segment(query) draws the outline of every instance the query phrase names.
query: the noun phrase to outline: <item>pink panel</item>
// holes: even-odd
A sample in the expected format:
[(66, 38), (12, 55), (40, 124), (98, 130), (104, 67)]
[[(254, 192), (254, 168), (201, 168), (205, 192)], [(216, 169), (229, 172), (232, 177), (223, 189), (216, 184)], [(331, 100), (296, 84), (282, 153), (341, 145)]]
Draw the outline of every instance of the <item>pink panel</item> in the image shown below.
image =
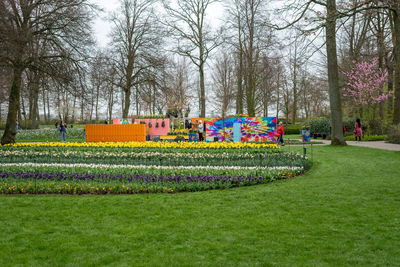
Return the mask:
[[(165, 126), (163, 127), (161, 126), (163, 119), (135, 119), (135, 124), (139, 124), (141, 121), (145, 121), (146, 123), (146, 131), (150, 136), (154, 136), (167, 135), (169, 131), (170, 122), (169, 119), (164, 119)], [(152, 125), (152, 128), (149, 128), (148, 125), (150, 121)], [(156, 125), (157, 121), (159, 125), (157, 129), (156, 126)]]

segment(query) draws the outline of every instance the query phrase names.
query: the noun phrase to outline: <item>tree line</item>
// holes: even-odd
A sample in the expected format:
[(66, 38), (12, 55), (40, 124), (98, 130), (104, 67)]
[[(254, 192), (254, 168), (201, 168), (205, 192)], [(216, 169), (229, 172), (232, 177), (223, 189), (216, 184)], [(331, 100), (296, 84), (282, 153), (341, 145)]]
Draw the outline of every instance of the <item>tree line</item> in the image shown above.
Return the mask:
[[(176, 1), (158, 0), (121, 0), (119, 8), (107, 17), (112, 26), (110, 41), (105, 48), (97, 48), (93, 35), (92, 22), (95, 17), (104, 15), (99, 8), (87, 0), (56, 1), (52, 0), (5, 0), (0, 3), (0, 106), (7, 110), (0, 114), (0, 118), (6, 117), (6, 128), (1, 140), (2, 144), (15, 142), (16, 123), (27, 122), (27, 128), (38, 128), (40, 120), (48, 122), (54, 120), (85, 121), (111, 119), (119, 113), (123, 118), (135, 114), (164, 114), (169, 108), (182, 104), (193, 107), (199, 111), (195, 116), (241, 114), (284, 117), (286, 121), (294, 123), (301, 117), (331, 116), (332, 125), (332, 144), (343, 144), (342, 116), (365, 116), (367, 112), (373, 117), (395, 124), (400, 122), (400, 89), (400, 4), (395, 0), (378, 1), (374, 0), (306, 0), (287, 2), (274, 5), (273, 1), (257, 0), (180, 0)], [(389, 98), (371, 107), (356, 104), (342, 95), (346, 82), (346, 72), (359, 61), (378, 58), (378, 67), (388, 71), (387, 85), (384, 89)], [(218, 6), (225, 11), (221, 22), (210, 18), (210, 10)]]

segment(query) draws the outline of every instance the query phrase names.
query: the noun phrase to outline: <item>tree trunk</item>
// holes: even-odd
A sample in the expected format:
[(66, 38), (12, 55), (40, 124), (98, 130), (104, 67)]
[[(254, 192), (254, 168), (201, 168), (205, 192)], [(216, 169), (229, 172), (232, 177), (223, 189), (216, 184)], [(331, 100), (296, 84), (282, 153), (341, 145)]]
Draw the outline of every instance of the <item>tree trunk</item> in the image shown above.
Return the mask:
[(71, 122), (75, 122), (76, 112), (76, 99), (77, 99), (76, 95), (74, 95), (73, 106), (72, 113)]
[(37, 119), (39, 114), (38, 113), (38, 107), (39, 89), (39, 84), (35, 85), (34, 85), (33, 100), (31, 126), (32, 129), (38, 129), (39, 127), (39, 122)]
[(99, 119), (98, 114), (98, 112), (99, 98), (100, 86), (97, 86), (96, 95), (96, 100), (95, 113), (96, 123)]
[(155, 114), (156, 112), (156, 88), (155, 84), (152, 85), (153, 89), (153, 94), (152, 109), (152, 113)]
[(394, 99), (393, 120), (393, 124), (399, 124), (400, 122), (400, 3), (397, 2), (395, 3), (396, 7), (396, 12), (393, 12), (393, 20), (395, 36), (395, 44), (394, 49), (395, 57), (395, 82), (394, 86), (395, 90), (394, 95)]
[[(384, 69), (385, 45), (384, 42), (385, 35), (384, 37), (384, 18), (385, 17), (381, 18), (380, 10), (378, 10), (377, 13), (377, 37), (378, 57), (378, 65), (380, 69)], [(384, 107), (385, 101), (381, 101), (379, 104), (379, 115), (381, 120), (384, 120)], [(383, 93), (383, 89), (378, 93)]]
[(46, 95), (47, 101), (47, 113), (48, 111), (47, 117), (49, 121), (51, 120), (50, 107), (50, 98), (49, 93), (48, 91)]
[(94, 91), (92, 87), (91, 94), (90, 109), (89, 116), (90, 114), (89, 120), (91, 121), (93, 120), (94, 104), (95, 100), (94, 102)]
[(280, 96), (280, 74), (278, 74), (277, 90), (276, 106), (276, 116), (277, 120), (279, 116), (279, 110), (280, 106), (279, 108)]
[[(26, 123), (27, 119), (26, 115), (27, 115), (25, 108), (25, 105), (23, 96), (20, 93), (20, 109), (22, 109), (22, 114), (24, 118), (24, 125), (25, 127), (23, 128), (26, 128)], [(20, 115), (19, 119), (20, 125), (22, 121), (21, 116), (21, 112), (18, 114)]]
[(65, 98), (64, 99), (65, 106), (63, 107), (65, 107), (63, 111), (64, 116), (64, 120), (67, 121), (68, 121), (69, 116), (70, 112), (70, 107), (69, 98), (67, 93), (64, 93)]
[[(394, 75), (393, 66), (390, 65), (393, 63), (388, 63), (390, 62), (386, 63), (386, 67), (388, 72), (388, 91), (389, 95), (387, 101), (387, 113), (392, 114), (393, 112), (393, 98), (394, 80)], [(387, 59), (388, 62), (391, 59)]]
[(256, 60), (254, 60), (255, 53), (254, 42), (255, 29), (254, 28), (255, 21), (254, 14), (254, 10), (252, 6), (252, 13), (250, 14), (249, 31), (249, 43), (247, 53), (247, 67), (246, 71), (247, 77), (246, 95), (247, 111), (250, 117), (255, 117), (255, 93), (256, 87), (255, 68), (255, 64)]
[(31, 108), (30, 112), (30, 116), (29, 116), (31, 121), (30, 128), (33, 129), (38, 129), (39, 124), (37, 119), (38, 113), (38, 112), (39, 90), (40, 85), (39, 82), (39, 75), (35, 70), (33, 73), (33, 80), (31, 84), (30, 101), (30, 108)]
[(16, 129), (17, 112), (19, 108), (20, 94), (22, 77), (22, 73), (24, 69), (22, 66), (15, 66), (13, 73), (13, 79), (9, 99), (8, 111), (7, 120), (6, 124), (5, 131), (1, 139), (1, 143), (2, 145), (6, 144), (15, 143)]
[(130, 104), (131, 90), (132, 89), (128, 88), (124, 90), (125, 94), (124, 99), (125, 97), (125, 101), (124, 104), (122, 117), (124, 118), (128, 118)]
[(82, 86), (81, 97), (81, 101), (80, 105), (81, 103), (80, 109), (81, 107), (81, 112), (80, 116), (81, 118), (81, 122), (85, 121), (84, 120), (84, 94), (83, 96), (84, 92), (83, 88)]
[(200, 100), (201, 112), (200, 114), (201, 118), (205, 118), (206, 116), (206, 108), (205, 101), (206, 103), (205, 91), (204, 72), (204, 62), (201, 60), (199, 68), (200, 80)]
[(296, 123), (297, 111), (297, 41), (296, 39), (295, 46), (294, 58), (293, 67), (293, 104), (292, 119), (292, 123), (294, 124)]
[(326, 33), (327, 63), (328, 61), (328, 75), (329, 93), (331, 116), (331, 145), (346, 145), (346, 142), (344, 141), (343, 130), (341, 98), (339, 88), (339, 80), (337, 59), (336, 42), (336, 0), (327, 0), (327, 10)]
[(139, 85), (136, 85), (135, 88), (135, 100), (136, 110), (136, 114), (138, 115), (140, 114), (139, 105)]
[(238, 56), (239, 58), (239, 62), (237, 74), (237, 88), (236, 109), (236, 114), (243, 114), (243, 47), (241, 33), (241, 28), (240, 17), (238, 17), (238, 30), (239, 48), (239, 52)]
[(43, 114), (45, 122), (47, 123), (50, 120), (47, 118), (46, 107), (46, 99), (45, 95), (46, 91), (45, 91), (44, 87), (42, 87), (42, 91), (43, 105)]
[(263, 113), (264, 117), (268, 117), (268, 101), (266, 100), (264, 100), (264, 115)]
[(112, 120), (113, 103), (114, 101), (113, 95), (114, 95), (112, 91), (111, 91), (110, 95), (108, 108), (109, 114), (109, 120)]

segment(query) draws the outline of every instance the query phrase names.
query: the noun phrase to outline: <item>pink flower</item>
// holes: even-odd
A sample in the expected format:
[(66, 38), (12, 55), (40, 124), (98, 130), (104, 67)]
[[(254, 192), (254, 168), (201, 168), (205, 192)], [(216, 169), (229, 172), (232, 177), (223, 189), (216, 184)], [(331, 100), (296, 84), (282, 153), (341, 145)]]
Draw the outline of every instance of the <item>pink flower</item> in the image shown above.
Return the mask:
[(354, 67), (348, 72), (342, 73), (348, 78), (347, 87), (342, 89), (345, 93), (342, 95), (346, 97), (352, 98), (355, 103), (366, 105), (369, 104), (374, 104), (378, 103), (387, 99), (390, 93), (384, 93), (383, 90), (386, 85), (387, 81), (388, 71), (376, 67), (377, 63), (377, 58), (373, 58), (371, 62), (363, 62), (357, 63), (353, 61)]

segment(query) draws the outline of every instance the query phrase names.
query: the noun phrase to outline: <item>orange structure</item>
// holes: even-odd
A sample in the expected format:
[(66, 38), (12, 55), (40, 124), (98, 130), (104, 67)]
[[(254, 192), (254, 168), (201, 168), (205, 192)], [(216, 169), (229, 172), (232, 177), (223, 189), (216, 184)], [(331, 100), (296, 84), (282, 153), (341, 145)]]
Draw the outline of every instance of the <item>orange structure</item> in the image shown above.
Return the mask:
[(191, 121), (192, 127), (193, 129), (197, 129), (197, 127), (200, 121), (202, 121), (202, 124), (205, 125), (206, 118), (192, 118)]
[(146, 126), (143, 124), (128, 124), (126, 125), (86, 125), (85, 130), (86, 142), (128, 142), (132, 141), (141, 142), (146, 142)]

